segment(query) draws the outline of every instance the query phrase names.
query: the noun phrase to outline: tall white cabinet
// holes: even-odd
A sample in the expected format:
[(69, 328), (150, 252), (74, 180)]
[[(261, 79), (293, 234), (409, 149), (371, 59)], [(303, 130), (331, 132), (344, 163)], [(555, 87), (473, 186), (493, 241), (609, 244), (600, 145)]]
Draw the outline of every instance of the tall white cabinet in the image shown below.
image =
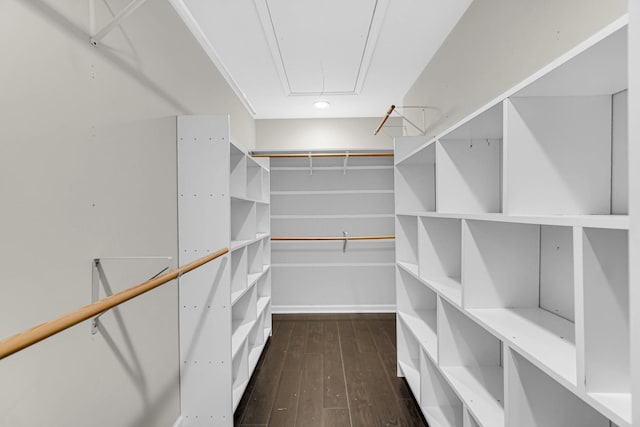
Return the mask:
[(228, 115), (214, 116), (182, 116), (177, 118), (179, 264), (184, 264), (225, 247), (230, 249), (229, 253), (179, 279), (180, 323), (181, 401), (182, 426), (233, 425), (233, 415), (271, 331), (271, 303), (269, 217), (269, 175), (268, 160), (254, 160), (242, 148), (230, 141)]
[(398, 374), (405, 377), (431, 426), (589, 427), (632, 426), (632, 394), (630, 349), (628, 172), (627, 97), (627, 20), (625, 16), (545, 68), (435, 138), (396, 138), (396, 262), (398, 321)]

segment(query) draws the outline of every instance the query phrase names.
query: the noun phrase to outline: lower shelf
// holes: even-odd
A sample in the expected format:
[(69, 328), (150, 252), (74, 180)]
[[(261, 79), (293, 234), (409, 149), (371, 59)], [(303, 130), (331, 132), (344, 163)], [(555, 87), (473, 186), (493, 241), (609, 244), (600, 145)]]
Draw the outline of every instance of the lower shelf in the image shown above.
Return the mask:
[(420, 318), (404, 313), (398, 312), (399, 317), (411, 331), (414, 335), (417, 341), (419, 341), (421, 345), (434, 360), (437, 360), (437, 345), (436, 324), (436, 309), (432, 310), (418, 310), (418, 312), (422, 318)]
[(462, 407), (442, 406), (430, 406), (422, 408), (426, 418), (429, 423), (429, 427), (463, 427), (463, 422)]
[(608, 414), (615, 421), (621, 425), (632, 425), (632, 395), (629, 393), (587, 393), (587, 397), (591, 400), (594, 406), (601, 406), (604, 413)]
[(458, 393), (468, 409), (479, 422), (484, 426), (503, 426), (505, 422), (504, 413), (504, 400), (503, 385), (504, 377), (502, 367), (474, 367), (466, 366), (464, 367), (446, 367), (442, 368), (443, 373), (453, 387)]
[(248, 360), (249, 362), (249, 372), (253, 372), (256, 366), (261, 354), (264, 347), (264, 343), (263, 345), (254, 348), (250, 351)]
[(232, 336), (232, 357), (234, 357), (241, 348), (242, 344), (244, 343), (248, 336), (256, 321), (254, 320), (243, 324), (234, 329), (234, 332)]
[(233, 388), (233, 411), (235, 411), (245, 390), (247, 385), (248, 385), (248, 381), (244, 381)]
[(575, 336), (575, 328), (573, 323), (541, 309), (533, 308), (525, 308), (521, 309), (472, 309), (467, 312), (506, 343), (531, 358), (533, 362), (538, 361), (542, 368), (553, 378), (569, 387), (577, 388), (577, 374)]
[(429, 278), (423, 277), (422, 280), (426, 282), (441, 295), (451, 303), (460, 307), (462, 306), (462, 287), (460, 278), (451, 278), (447, 277)]
[(460, 278), (439, 277), (437, 278), (428, 278), (420, 276), (418, 265), (404, 262), (397, 262), (397, 265), (409, 273), (417, 279), (426, 284), (439, 294), (445, 298), (451, 303), (461, 307), (462, 301), (461, 283)]
[[(401, 361), (397, 361), (400, 369), (404, 375), (406, 380), (414, 395), (416, 401), (420, 401), (420, 387), (421, 383), (419, 370), (407, 363)], [(418, 363), (415, 360), (414, 363)]]

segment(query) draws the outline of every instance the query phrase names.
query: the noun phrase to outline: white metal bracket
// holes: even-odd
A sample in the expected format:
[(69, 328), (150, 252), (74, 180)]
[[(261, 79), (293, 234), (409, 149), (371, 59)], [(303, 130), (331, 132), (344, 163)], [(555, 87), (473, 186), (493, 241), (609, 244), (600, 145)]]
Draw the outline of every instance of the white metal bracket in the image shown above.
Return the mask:
[[(429, 109), (434, 110), (441, 112), (440, 108), (436, 107), (428, 106), (398, 106), (392, 105), (374, 132), (374, 135), (377, 135), (379, 131), (383, 128), (386, 123), (388, 118), (395, 112), (399, 116), (407, 123), (417, 130), (421, 135), (426, 136), (426, 123), (425, 110)], [(419, 126), (398, 111), (398, 109), (418, 109), (422, 110), (422, 115), (423, 127)]]
[[(94, 303), (100, 299), (100, 283), (102, 283), (108, 296), (112, 294), (108, 281), (102, 265), (101, 260), (114, 259), (118, 260), (137, 259), (158, 259), (167, 260), (167, 266), (147, 280), (153, 279), (168, 270), (171, 267), (172, 257), (115, 257), (113, 258), (96, 258), (92, 260), (92, 272), (91, 295), (91, 302)], [(94, 335), (98, 332), (100, 317), (107, 311), (100, 313), (91, 319), (91, 334)]]
[[(113, 17), (112, 21), (99, 31), (95, 33), (93, 33), (93, 24), (91, 30), (92, 34), (90, 37), (90, 41), (93, 46), (98, 46), (104, 37), (120, 24), (120, 22), (131, 14), (146, 2), (148, 0), (133, 0), (116, 15)], [(90, 9), (90, 17), (92, 24), (95, 20), (95, 11), (92, 6)]]
[(311, 176), (313, 173), (313, 159), (312, 152), (310, 152), (308, 153), (309, 163), (309, 172)]
[(345, 156), (343, 164), (343, 175), (346, 175), (347, 173), (348, 161), (349, 157), (349, 153), (348, 149), (345, 153)]
[[(440, 109), (436, 107), (426, 106), (399, 106), (393, 111), (397, 114), (404, 120), (418, 131), (422, 136), (426, 135), (426, 123), (425, 110), (430, 109), (440, 111)], [(422, 116), (423, 126), (422, 128), (417, 125), (396, 109), (418, 109), (422, 110)]]
[(346, 253), (347, 246), (348, 240), (348, 233), (345, 231), (343, 231), (344, 240), (343, 247), (343, 253)]

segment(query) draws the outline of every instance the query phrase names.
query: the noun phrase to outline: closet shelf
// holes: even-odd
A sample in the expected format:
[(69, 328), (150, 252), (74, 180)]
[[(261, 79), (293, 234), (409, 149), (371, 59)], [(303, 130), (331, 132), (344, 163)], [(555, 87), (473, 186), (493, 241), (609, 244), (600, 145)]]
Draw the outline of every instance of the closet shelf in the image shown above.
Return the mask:
[(629, 229), (629, 215), (542, 215), (538, 216), (534, 215), (512, 215), (497, 213), (476, 214), (472, 213), (450, 213), (424, 212), (401, 213), (397, 215), (416, 216), (438, 218), (443, 218), (475, 220), (514, 223), (565, 226), (579, 226), (593, 228), (618, 229)]
[(431, 426), (441, 426), (445, 427), (456, 426), (462, 426), (463, 422), (460, 410), (451, 406), (424, 406), (423, 409), (426, 417), (429, 421)]
[(449, 302), (459, 307), (462, 307), (462, 292), (460, 278), (438, 277), (440, 278), (423, 278), (420, 279), (429, 286), (441, 296)]
[(391, 268), (395, 266), (395, 263), (390, 262), (388, 263), (384, 263), (380, 262), (376, 263), (354, 262), (348, 263), (319, 263), (273, 263), (271, 266), (274, 268), (306, 268), (310, 267), (325, 268), (337, 267), (348, 268), (367, 267), (366, 268), (378, 267)]
[(233, 193), (229, 196), (233, 199), (239, 200), (242, 201), (256, 203), (269, 204), (269, 201), (256, 198), (252, 198), (242, 195), (233, 194)]
[(254, 239), (242, 240), (232, 240), (230, 246), (230, 252), (240, 249), (258, 241), (262, 240), (270, 236), (270, 233), (257, 233), (255, 238)]
[(395, 165), (396, 167), (402, 164), (407, 165), (413, 164), (412, 162), (414, 161), (417, 154), (431, 145), (435, 143), (436, 139), (434, 138), (429, 140), (425, 143), (421, 145), (417, 148), (413, 150), (406, 155), (401, 158), (396, 158)]
[(344, 214), (322, 215), (272, 215), (271, 218), (275, 220), (307, 219), (313, 220), (318, 219), (393, 219), (395, 214)]
[(262, 297), (258, 298), (257, 303), (257, 316), (260, 317), (263, 313), (271, 300), (271, 297), (267, 296)]
[(238, 385), (233, 387), (233, 406), (234, 412), (237, 407), (244, 392), (248, 384), (248, 380), (242, 382)]
[(234, 330), (232, 337), (232, 358), (234, 358), (241, 349), (256, 321), (253, 320), (233, 328)]
[(573, 323), (544, 310), (537, 308), (515, 308), (511, 309), (470, 309), (466, 311), (480, 323), (503, 341), (516, 350), (549, 375), (569, 389), (576, 390), (577, 384), (576, 348), (575, 341), (575, 327)]
[(373, 189), (371, 190), (312, 190), (306, 191), (296, 190), (292, 190), (272, 191), (271, 194), (273, 196), (309, 196), (332, 195), (351, 195), (374, 194), (394, 194), (394, 190), (390, 189), (381, 189), (379, 190)]
[(252, 289), (262, 276), (268, 271), (271, 266), (269, 265), (265, 265), (262, 272), (249, 275), (247, 278), (248, 283), (246, 287), (231, 294), (231, 302), (232, 306), (245, 295), (248, 291)]
[(503, 388), (504, 379), (503, 368), (499, 366), (462, 366), (460, 367), (441, 367), (443, 375), (457, 392), (463, 402), (476, 419), (484, 426), (504, 426), (504, 397)]
[[(411, 389), (412, 390), (417, 401), (420, 401), (420, 373), (418, 369), (402, 361), (398, 361), (398, 365)], [(414, 363), (418, 364), (419, 360), (413, 360)]]
[(436, 332), (436, 321), (437, 314), (435, 309), (429, 310), (418, 310), (420, 317), (421, 318), (405, 313), (398, 312), (398, 316), (413, 334), (416, 339), (433, 360), (437, 360), (438, 349), (438, 344)]
[(252, 373), (254, 370), (259, 360), (259, 359), (264, 347), (264, 343), (260, 345), (251, 349), (251, 350), (248, 357), (249, 368)]
[(596, 407), (610, 418), (617, 424), (621, 426), (625, 425), (632, 426), (632, 397), (631, 393), (586, 393), (586, 399), (592, 406)]
[[(308, 173), (310, 170), (314, 172), (319, 171), (340, 171), (341, 173), (345, 171), (345, 168), (342, 166), (312, 166), (311, 168), (307, 166), (285, 167), (271, 167), (271, 171), (280, 171), (289, 172), (304, 171)], [(372, 165), (368, 166), (347, 166), (346, 170), (347, 172), (356, 170), (360, 171), (365, 170), (392, 170), (394, 166), (390, 165)]]
[(451, 303), (459, 307), (462, 307), (462, 300), (460, 278), (455, 278), (442, 277), (438, 278), (425, 278), (419, 275), (419, 269), (418, 265), (404, 262), (397, 262), (397, 265), (412, 275), (412, 276), (420, 281)]

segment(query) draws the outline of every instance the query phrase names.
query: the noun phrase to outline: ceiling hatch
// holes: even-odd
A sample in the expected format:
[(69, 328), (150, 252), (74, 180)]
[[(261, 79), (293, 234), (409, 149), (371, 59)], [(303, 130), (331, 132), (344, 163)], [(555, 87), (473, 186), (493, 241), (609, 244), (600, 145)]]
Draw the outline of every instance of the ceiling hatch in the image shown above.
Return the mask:
[(363, 86), (389, 0), (295, 0), (255, 0), (256, 6), (267, 42), (286, 95), (358, 94)]

